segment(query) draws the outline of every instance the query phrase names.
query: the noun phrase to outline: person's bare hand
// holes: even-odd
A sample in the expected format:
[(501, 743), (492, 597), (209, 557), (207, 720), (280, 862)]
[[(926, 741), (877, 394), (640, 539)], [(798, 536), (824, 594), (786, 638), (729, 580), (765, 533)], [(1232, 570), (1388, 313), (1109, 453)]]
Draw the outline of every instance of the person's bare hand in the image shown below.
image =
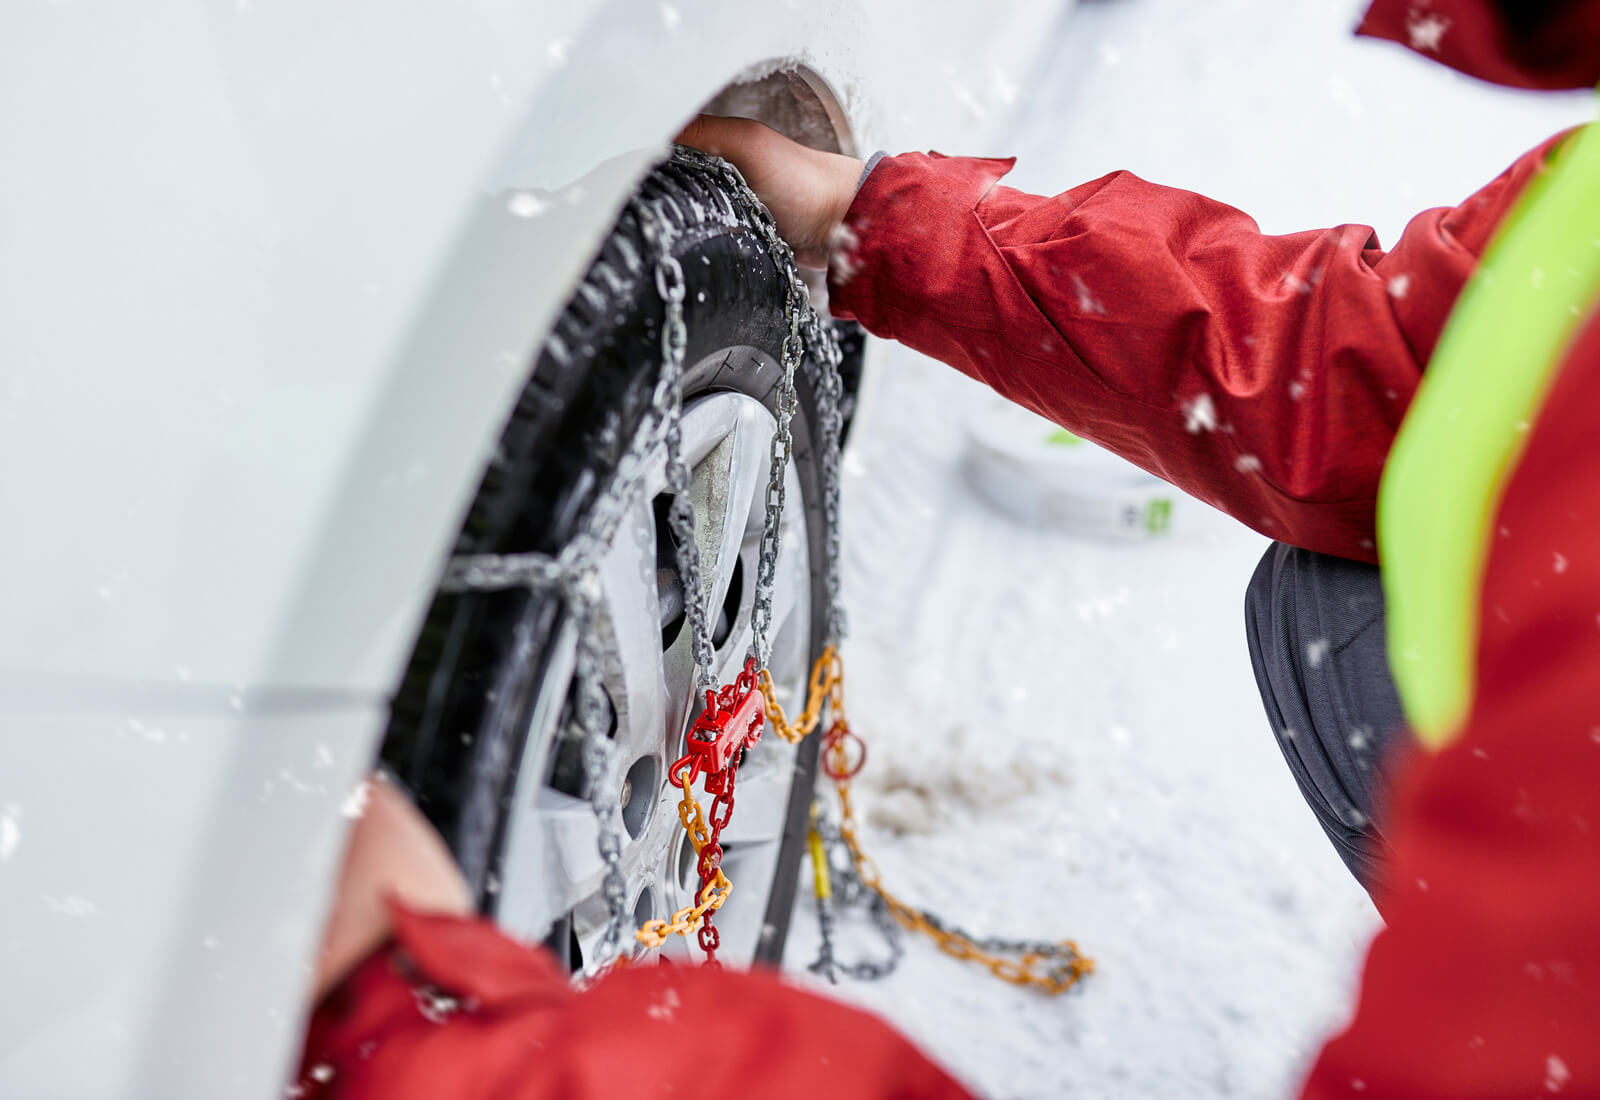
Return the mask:
[(702, 115), (695, 119), (674, 140), (724, 158), (734, 165), (773, 214), (779, 232), (793, 249), (798, 263), (807, 268), (826, 269), (833, 240), (855, 195), (864, 164), (857, 158), (812, 149), (793, 141), (759, 122), (747, 119)]
[(313, 987), (313, 998), (318, 1000), (389, 936), (391, 921), (385, 898), (395, 898), (416, 911), (467, 916), (475, 910), (471, 893), (442, 839), (404, 793), (380, 775), (367, 778), (358, 796), (361, 814), (351, 830), (341, 872), (316, 965)]

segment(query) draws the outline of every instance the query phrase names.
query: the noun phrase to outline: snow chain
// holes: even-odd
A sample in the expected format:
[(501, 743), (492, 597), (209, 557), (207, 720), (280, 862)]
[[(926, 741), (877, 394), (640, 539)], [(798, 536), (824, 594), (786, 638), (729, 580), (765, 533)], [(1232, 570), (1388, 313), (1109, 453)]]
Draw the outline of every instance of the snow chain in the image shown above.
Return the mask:
[[(736, 681), (717, 690), (712, 679), (713, 650), (688, 488), (691, 479), (680, 453), (683, 358), (688, 336), (683, 322), (684, 276), (672, 250), (672, 226), (641, 198), (631, 205), (656, 256), (655, 284), (665, 306), (660, 369), (645, 421), (619, 462), (617, 473), (561, 554), (461, 555), (451, 560), (441, 587), (446, 592), (489, 591), (520, 587), (558, 593), (577, 632), (575, 711), (586, 781), (597, 822), (608, 923), (585, 976), (605, 971), (616, 959), (627, 914), (620, 839), (615, 827), (614, 762), (607, 732), (593, 624), (600, 558), (638, 489), (649, 456), (664, 443), (668, 485), (673, 497), (668, 519), (676, 542), (698, 685), (705, 693), (705, 706), (685, 739), (687, 752), (668, 772), (682, 791), (678, 814), (695, 852), (701, 884), (694, 901), (667, 920), (646, 921), (634, 937), (647, 950), (693, 931), (712, 966), (720, 938), (712, 916), (731, 896), (732, 884), (721, 869), (721, 832), (732, 816), (737, 768), (744, 750), (758, 742), (768, 721), (779, 738), (797, 744), (821, 726), (825, 707), (830, 721), (820, 750), (823, 769), (834, 782), (842, 817), (837, 826), (814, 811), (810, 839), (823, 941), (822, 955), (811, 968), (833, 980), (838, 972), (869, 980), (891, 972), (902, 953), (899, 928), (928, 934), (946, 954), (980, 962), (1002, 980), (1060, 994), (1094, 969), (1071, 941), (1048, 943), (979, 939), (896, 898), (884, 888), (876, 865), (862, 850), (849, 787), (865, 761), (865, 745), (846, 722), (839, 643), (845, 630), (839, 579), (839, 470), (842, 388), (839, 345), (813, 309), (790, 250), (767, 211), (731, 164), (680, 145), (673, 158), (716, 177), (762, 237), (787, 287), (786, 329), (780, 352), (782, 375), (774, 400), (778, 429), (773, 437), (748, 659)], [(826, 544), (827, 642), (811, 672), (805, 706), (793, 721), (784, 713), (768, 669), (773, 585), (780, 546), (786, 472), (792, 452), (791, 420), (798, 407), (796, 373), (809, 349), (820, 366), (818, 392)], [(883, 962), (840, 964), (833, 954), (834, 878), (840, 882), (839, 903), (867, 905), (891, 949)], [(701, 778), (713, 800), (708, 821), (693, 791)], [(831, 869), (827, 849), (831, 845), (847, 866)]]

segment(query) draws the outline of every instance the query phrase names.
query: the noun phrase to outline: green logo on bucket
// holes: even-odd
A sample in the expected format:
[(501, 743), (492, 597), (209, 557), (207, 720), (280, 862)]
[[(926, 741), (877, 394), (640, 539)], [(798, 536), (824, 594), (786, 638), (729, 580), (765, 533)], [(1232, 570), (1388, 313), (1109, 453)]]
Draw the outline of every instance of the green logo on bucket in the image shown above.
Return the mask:
[(1146, 509), (1145, 524), (1147, 533), (1152, 535), (1161, 534), (1170, 528), (1172, 504), (1170, 498), (1154, 498), (1148, 502)]

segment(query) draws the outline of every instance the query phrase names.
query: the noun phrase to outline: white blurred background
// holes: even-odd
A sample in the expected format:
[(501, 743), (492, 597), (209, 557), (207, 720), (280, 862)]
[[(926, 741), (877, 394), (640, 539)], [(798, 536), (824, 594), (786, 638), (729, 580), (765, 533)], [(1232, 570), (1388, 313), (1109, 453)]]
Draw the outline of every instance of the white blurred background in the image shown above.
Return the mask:
[[(984, 503), (962, 476), (965, 424), (988, 392), (941, 365), (881, 343), (847, 463), (845, 510), (853, 725), (871, 741), (868, 840), (890, 888), (980, 933), (1076, 938), (1100, 969), (1078, 994), (1052, 999), (1013, 989), (916, 941), (894, 978), (837, 990), (888, 1016), (984, 1094), (995, 1097), (1270, 1097), (1291, 1095), (1322, 1039), (1343, 1020), (1376, 914), (1301, 802), (1258, 701), (1243, 640), (1242, 593), (1266, 540), (1194, 502), (1181, 501), (1169, 540), (1116, 544), (1026, 527)], [(1021, 121), (1000, 147), (941, 151), (1019, 157), (1007, 184), (1049, 194), (1119, 168), (1236, 204), (1274, 233), (1352, 222), (1374, 225), (1386, 247), (1421, 209), (1458, 202), (1551, 132), (1594, 116), (1593, 96), (1512, 93), (1461, 77), (1395, 46), (1351, 36), (1363, 5), (1345, 0), (1080, 0), (1035, 73), (1013, 74)], [(811, 898), (800, 898), (787, 962), (801, 968), (816, 952)], [(867, 930), (851, 926), (841, 953), (882, 950)]]

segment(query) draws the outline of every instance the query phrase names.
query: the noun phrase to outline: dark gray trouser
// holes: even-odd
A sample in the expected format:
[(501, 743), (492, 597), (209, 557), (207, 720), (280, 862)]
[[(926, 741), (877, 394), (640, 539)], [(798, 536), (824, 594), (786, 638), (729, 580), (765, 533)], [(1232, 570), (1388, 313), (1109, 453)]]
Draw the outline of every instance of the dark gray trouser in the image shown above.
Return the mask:
[(1258, 686), (1281, 749), (1300, 790), (1348, 867), (1370, 894), (1382, 894), (1393, 860), (1381, 828), (1388, 795), (1387, 773), (1404, 749), (1403, 716), (1385, 652), (1385, 610), (1377, 567), (1274, 543), (1259, 563), (1246, 594), (1246, 625), (1249, 650)]

